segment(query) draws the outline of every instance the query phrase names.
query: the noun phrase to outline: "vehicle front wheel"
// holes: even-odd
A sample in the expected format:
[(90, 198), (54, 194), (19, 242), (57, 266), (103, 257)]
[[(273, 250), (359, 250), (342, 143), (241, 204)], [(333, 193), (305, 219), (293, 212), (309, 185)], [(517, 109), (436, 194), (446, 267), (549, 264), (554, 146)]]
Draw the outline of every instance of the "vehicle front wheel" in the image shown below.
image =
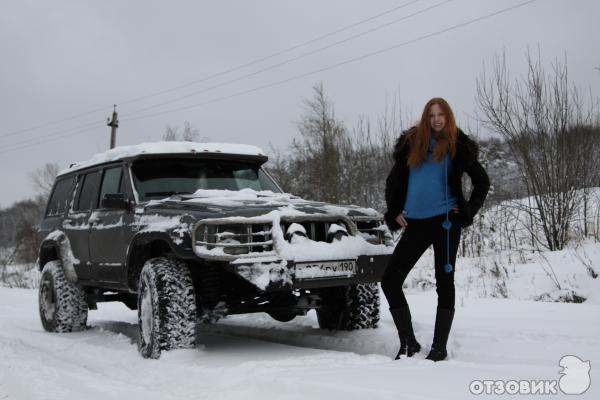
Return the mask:
[(57, 260), (46, 262), (41, 274), (38, 299), (39, 307), (39, 312), (42, 324), (45, 330), (51, 332), (67, 332), (85, 330), (88, 312), (88, 306), (85, 297), (85, 293), (81, 286), (75, 282), (70, 282), (65, 275), (61, 262)]
[(139, 351), (144, 358), (159, 358), (162, 350), (189, 348), (195, 347), (196, 341), (195, 327), (197, 320), (197, 311), (194, 288), (190, 272), (186, 264), (182, 262), (161, 257), (148, 260), (145, 264), (141, 272), (138, 290)]

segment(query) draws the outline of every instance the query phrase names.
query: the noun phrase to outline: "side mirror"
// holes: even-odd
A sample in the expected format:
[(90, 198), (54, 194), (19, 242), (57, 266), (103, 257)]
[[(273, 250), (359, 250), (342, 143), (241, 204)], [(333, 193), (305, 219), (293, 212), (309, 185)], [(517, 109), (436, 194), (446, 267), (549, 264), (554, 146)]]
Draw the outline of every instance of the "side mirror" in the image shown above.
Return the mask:
[(109, 194), (105, 194), (101, 200), (101, 208), (119, 209), (128, 210), (129, 208), (129, 203), (124, 194), (122, 193), (114, 193)]

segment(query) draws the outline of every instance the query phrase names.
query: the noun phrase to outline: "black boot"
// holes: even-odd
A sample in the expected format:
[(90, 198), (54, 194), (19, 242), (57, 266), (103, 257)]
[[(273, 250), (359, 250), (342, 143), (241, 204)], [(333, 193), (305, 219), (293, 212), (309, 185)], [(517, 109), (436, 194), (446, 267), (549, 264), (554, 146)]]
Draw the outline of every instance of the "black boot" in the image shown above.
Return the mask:
[(410, 311), (407, 306), (400, 308), (390, 309), (391, 314), (398, 331), (400, 342), (400, 348), (395, 360), (401, 359), (401, 355), (405, 355), (411, 357), (420, 351), (421, 347), (414, 335), (412, 324)]
[(441, 361), (447, 359), (447, 351), (446, 347), (454, 315), (454, 309), (444, 309), (438, 307), (436, 317), (433, 342), (430, 352), (426, 358), (433, 361)]

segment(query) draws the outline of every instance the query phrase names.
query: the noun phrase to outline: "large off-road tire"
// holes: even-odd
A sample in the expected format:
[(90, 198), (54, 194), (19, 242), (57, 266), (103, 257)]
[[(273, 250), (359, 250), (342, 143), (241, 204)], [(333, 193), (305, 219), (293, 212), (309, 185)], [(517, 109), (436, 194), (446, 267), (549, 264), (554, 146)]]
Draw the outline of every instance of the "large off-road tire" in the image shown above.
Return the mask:
[(79, 284), (68, 280), (63, 269), (61, 262), (57, 260), (46, 262), (41, 274), (38, 299), (40, 316), (42, 324), (45, 330), (51, 332), (68, 332), (85, 330), (88, 312), (88, 306), (85, 297), (85, 292)]
[(192, 278), (187, 265), (182, 262), (165, 258), (154, 258), (146, 261), (141, 272), (138, 288), (138, 311), (139, 333), (138, 347), (142, 357), (158, 359), (162, 350), (189, 348), (195, 347), (196, 341), (196, 335), (197, 309)]
[(320, 328), (332, 330), (354, 330), (372, 328), (376, 328), (379, 321), (379, 309), (380, 305), (378, 285), (376, 283), (327, 288), (321, 292), (323, 303), (322, 307), (316, 311)]

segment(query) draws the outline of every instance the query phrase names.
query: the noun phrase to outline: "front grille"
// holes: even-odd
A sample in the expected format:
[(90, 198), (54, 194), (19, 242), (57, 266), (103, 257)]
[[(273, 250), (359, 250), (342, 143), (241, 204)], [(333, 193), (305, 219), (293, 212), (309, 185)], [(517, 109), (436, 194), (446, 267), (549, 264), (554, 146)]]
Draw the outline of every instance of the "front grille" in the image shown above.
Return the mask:
[(204, 225), (199, 225), (196, 232), (196, 245), (211, 250), (218, 248), (222, 248), (224, 253), (235, 255), (251, 253), (261, 253), (273, 251), (273, 244), (271, 228), (271, 224), (206, 224)]
[(336, 224), (345, 227), (348, 232), (352, 232), (350, 228), (345, 221), (341, 220), (323, 221), (300, 221), (295, 220), (291, 221), (281, 221), (281, 228), (284, 234), (284, 236), (289, 227), (292, 223), (296, 223), (302, 225), (306, 231), (307, 237), (312, 240), (322, 242), (327, 242), (329, 229), (332, 224)]
[(356, 220), (355, 223), (360, 234), (364, 239), (371, 243), (376, 244), (380, 244), (385, 242), (385, 229), (383, 221), (379, 220)]

